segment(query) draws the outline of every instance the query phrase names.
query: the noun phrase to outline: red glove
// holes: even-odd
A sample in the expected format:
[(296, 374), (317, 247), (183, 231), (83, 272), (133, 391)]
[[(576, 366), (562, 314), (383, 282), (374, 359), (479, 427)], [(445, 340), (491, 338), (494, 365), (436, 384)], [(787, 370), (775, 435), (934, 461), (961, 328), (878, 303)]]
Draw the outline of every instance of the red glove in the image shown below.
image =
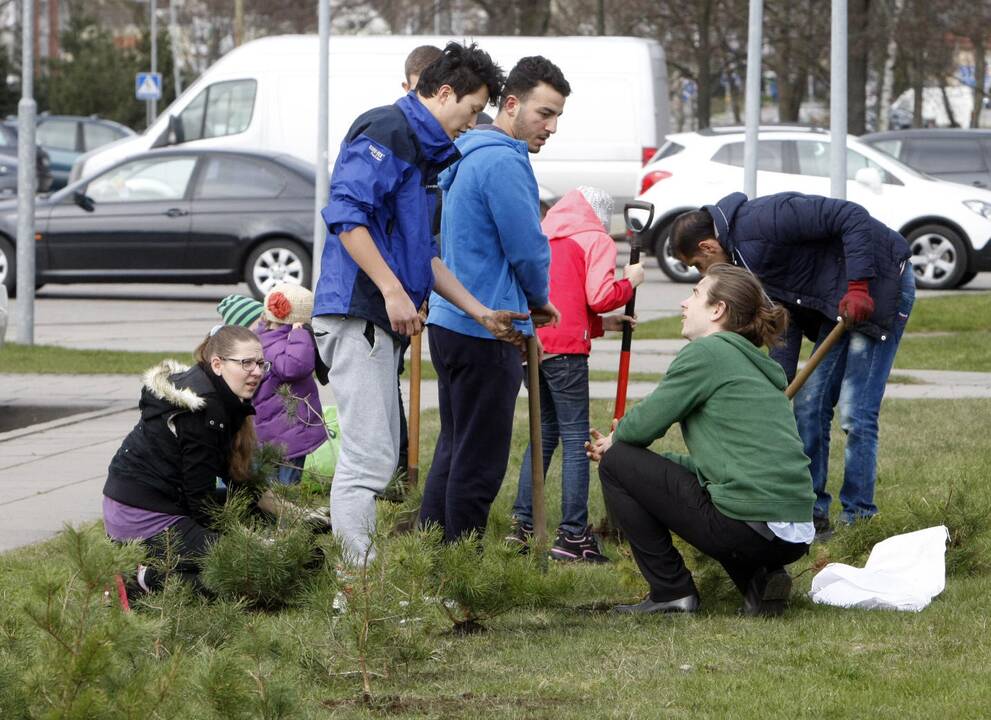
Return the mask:
[(839, 302), (839, 311), (847, 322), (855, 324), (867, 321), (874, 313), (874, 303), (868, 291), (868, 280), (863, 280), (848, 281), (848, 291)]

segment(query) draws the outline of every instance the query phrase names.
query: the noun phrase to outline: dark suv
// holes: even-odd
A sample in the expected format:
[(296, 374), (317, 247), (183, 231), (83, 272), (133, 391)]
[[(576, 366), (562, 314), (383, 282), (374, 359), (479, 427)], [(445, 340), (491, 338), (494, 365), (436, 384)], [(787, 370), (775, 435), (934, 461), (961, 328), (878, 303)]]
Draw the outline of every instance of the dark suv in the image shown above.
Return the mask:
[(862, 136), (861, 141), (893, 156), (912, 168), (942, 180), (984, 188), (991, 188), (991, 130), (967, 129), (912, 129), (875, 133)]

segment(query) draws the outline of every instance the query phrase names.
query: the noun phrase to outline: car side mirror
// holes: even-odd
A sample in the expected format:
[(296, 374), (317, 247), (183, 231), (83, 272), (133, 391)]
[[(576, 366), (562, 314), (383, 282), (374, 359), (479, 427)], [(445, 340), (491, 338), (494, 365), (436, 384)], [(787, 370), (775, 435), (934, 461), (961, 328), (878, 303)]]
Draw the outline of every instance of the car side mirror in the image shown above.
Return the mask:
[(93, 212), (95, 208), (95, 203), (92, 198), (81, 191), (75, 191), (73, 194), (73, 199), (76, 205), (88, 212)]
[(181, 144), (184, 142), (184, 132), (181, 120), (178, 116), (170, 115), (166, 128), (152, 144), (152, 148), (157, 148)]
[(857, 170), (855, 174), (855, 181), (867, 187), (877, 193), (881, 190), (882, 180), (880, 172), (876, 168), (870, 167), (865, 167)]

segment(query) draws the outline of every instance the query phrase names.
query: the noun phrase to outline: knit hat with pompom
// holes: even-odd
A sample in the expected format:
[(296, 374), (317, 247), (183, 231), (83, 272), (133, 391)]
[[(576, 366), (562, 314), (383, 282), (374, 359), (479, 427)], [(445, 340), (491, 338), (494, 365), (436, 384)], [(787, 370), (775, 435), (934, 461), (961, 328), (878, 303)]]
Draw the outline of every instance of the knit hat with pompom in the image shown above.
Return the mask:
[(266, 295), (263, 302), (265, 319), (275, 323), (291, 325), (297, 323), (309, 323), (312, 315), (314, 300), (313, 292), (300, 285), (284, 283), (275, 286)]

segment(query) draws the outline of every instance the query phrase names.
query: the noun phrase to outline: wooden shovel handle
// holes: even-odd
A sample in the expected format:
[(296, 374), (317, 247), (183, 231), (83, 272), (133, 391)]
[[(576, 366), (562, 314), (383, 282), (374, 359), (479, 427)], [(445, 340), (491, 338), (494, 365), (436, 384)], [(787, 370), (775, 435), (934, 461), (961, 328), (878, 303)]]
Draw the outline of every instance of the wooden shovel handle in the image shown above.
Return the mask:
[(793, 398), (825, 356), (842, 336), (846, 329), (844, 321), (840, 317), (836, 325), (819, 346), (785, 390), (785, 395), (789, 400)]

